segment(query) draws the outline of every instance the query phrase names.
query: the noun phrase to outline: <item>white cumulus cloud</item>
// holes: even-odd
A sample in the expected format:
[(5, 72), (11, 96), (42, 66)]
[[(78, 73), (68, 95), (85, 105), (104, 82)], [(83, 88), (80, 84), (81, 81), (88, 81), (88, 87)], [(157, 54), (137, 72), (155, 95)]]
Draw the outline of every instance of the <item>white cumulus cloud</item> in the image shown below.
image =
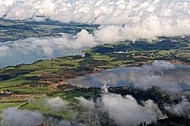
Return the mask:
[(158, 36), (167, 36), (186, 35), (190, 35), (190, 10), (189, 8), (190, 4), (189, 0), (178, 1), (174, 0), (158, 0), (154, 1), (138, 0), (133, 1), (125, 0), (91, 0), (93, 1), (85, 0), (75, 0), (77, 1), (69, 0), (1, 0), (0, 5), (0, 17), (11, 19), (33, 19), (39, 20), (38, 16), (44, 16), (44, 17), (63, 22), (72, 22), (89, 23), (105, 25), (112, 25), (119, 26), (115, 30), (111, 30), (115, 33), (119, 27), (122, 32), (122, 34), (126, 36), (130, 39), (144, 38), (153, 39)]

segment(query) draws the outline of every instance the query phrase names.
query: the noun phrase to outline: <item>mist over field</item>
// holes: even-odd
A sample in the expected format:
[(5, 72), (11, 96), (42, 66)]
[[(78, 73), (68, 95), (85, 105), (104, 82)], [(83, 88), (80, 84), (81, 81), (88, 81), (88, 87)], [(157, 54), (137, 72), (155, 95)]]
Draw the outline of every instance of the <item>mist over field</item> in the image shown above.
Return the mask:
[[(73, 54), (80, 54), (81, 50), (84, 49), (107, 43), (115, 43), (127, 40), (135, 41), (141, 38), (150, 40), (155, 39), (159, 36), (177, 36), (190, 35), (190, 1), (188, 0), (179, 1), (175, 0), (157, 0), (153, 1), (139, 0), (131, 1), (133, 0), (91, 0), (93, 1), (85, 0), (0, 0), (0, 17), (5, 19), (18, 20), (28, 20), (43, 21), (48, 18), (48, 19), (55, 20), (66, 23), (73, 22), (92, 24), (100, 24), (100, 27), (91, 34), (84, 29), (75, 36), (66, 34), (59, 38), (29, 38), (22, 40), (0, 44), (0, 56), (2, 60), (0, 67), (8, 65), (13, 65), (24, 62), (27, 63), (40, 59), (49, 58), (56, 56), (63, 56)], [(17, 56), (20, 55), (22, 59)]]
[(87, 75), (73, 79), (69, 81), (70, 83), (78, 86), (91, 87), (95, 86), (100, 87), (104, 85), (108, 86), (106, 87), (111, 87), (126, 86), (138, 88), (145, 90), (152, 88), (153, 86), (157, 86), (163, 90), (168, 92), (172, 94), (177, 94), (175, 93), (183, 92), (190, 89), (190, 77), (189, 79), (190, 71), (190, 67), (181, 65), (182, 64), (171, 64), (170, 62), (160, 61), (154, 61), (152, 65), (150, 66), (144, 66), (141, 68), (133, 67), (115, 68), (117, 69), (106, 70), (101, 73)]

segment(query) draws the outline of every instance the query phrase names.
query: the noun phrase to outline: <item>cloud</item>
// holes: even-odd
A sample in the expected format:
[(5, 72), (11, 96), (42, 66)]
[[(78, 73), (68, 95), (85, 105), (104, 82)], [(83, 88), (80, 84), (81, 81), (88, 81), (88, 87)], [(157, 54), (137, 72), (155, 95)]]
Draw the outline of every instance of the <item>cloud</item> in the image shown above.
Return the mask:
[(111, 44), (112, 43), (120, 42), (125, 40), (125, 38), (123, 36), (122, 32), (120, 31), (121, 29), (122, 28), (117, 26), (111, 25), (107, 26), (102, 26), (98, 28), (100, 29), (95, 31), (95, 36), (98, 42), (99, 41), (105, 43), (103, 44), (107, 43)]
[(98, 44), (94, 39), (94, 37), (85, 30), (80, 30), (82, 31), (77, 34), (72, 36), (68, 34), (62, 34), (62, 37), (56, 38), (52, 37), (38, 38), (28, 38), (23, 40), (19, 40), (10, 42), (0, 43), (0, 57), (2, 62), (0, 63), (0, 67), (3, 67), (9, 65), (15, 65), (21, 63), (28, 63), (32, 62), (36, 60), (49, 58), (61, 56), (72, 55), (81, 54), (82, 56), (82, 50), (92, 47)]
[[(95, 102), (91, 101), (93, 100), (88, 100), (81, 97), (77, 98), (79, 101), (79, 106), (83, 108), (86, 108), (86, 112), (89, 117), (93, 115), (97, 115), (93, 118), (95, 118), (98, 120), (96, 121), (101, 120), (103, 119), (109, 123), (113, 122), (112, 123), (120, 126), (131, 125), (138, 125), (143, 122), (149, 123), (153, 121), (157, 121), (157, 119), (165, 118), (166, 116), (162, 114), (162, 113), (158, 107), (152, 100), (142, 101), (143, 105), (144, 106), (139, 105), (136, 100), (132, 96), (128, 95), (127, 94), (124, 98), (120, 95), (109, 93), (107, 94), (102, 94), (101, 98), (97, 98), (99, 99)], [(105, 114), (105, 113), (107, 113), (107, 118)]]
[[(174, 69), (177, 67), (175, 65), (169, 62), (161, 61), (155, 60), (152, 64), (151, 68), (157, 70), (157, 71), (170, 70)], [(146, 67), (146, 66), (145, 65), (145, 67)]]
[(151, 123), (149, 122), (155, 121), (160, 118), (163, 118), (164, 116), (157, 106), (152, 100), (144, 101), (144, 106), (139, 105), (135, 99), (131, 96), (129, 95), (125, 95), (127, 96), (123, 97), (120, 95), (112, 94), (108, 94), (110, 95), (103, 95), (102, 100), (103, 108), (104, 108), (106, 112), (108, 112), (109, 117), (115, 121), (117, 125), (123, 126), (128, 125), (137, 125), (141, 123), (142, 122)]
[(0, 57), (4, 56), (8, 54), (9, 48), (8, 46), (0, 46)]
[(162, 83), (162, 79), (161, 76), (157, 76), (151, 75), (153, 76), (144, 76), (140, 78), (139, 79), (137, 83), (135, 85), (140, 88), (144, 90), (150, 89), (152, 86), (156, 86), (161, 84)]
[(165, 105), (165, 109), (170, 113), (175, 115), (180, 116), (187, 118), (190, 118), (190, 102), (185, 98), (183, 98), (182, 101), (181, 100), (178, 104), (170, 105)]
[[(170, 93), (175, 93), (173, 94), (183, 91), (182, 86), (183, 85), (181, 85), (177, 82), (173, 82), (173, 80), (167, 81), (166, 80), (163, 76), (156, 76), (152, 75), (150, 76), (144, 76), (140, 78), (139, 79), (137, 83), (135, 83), (135, 86), (141, 89), (146, 90), (156, 86), (156, 87), (160, 87), (161, 89)], [(189, 88), (190, 86), (190, 85), (188, 86)]]
[(93, 47), (97, 45), (97, 41), (96, 43), (94, 36), (93, 38), (92, 34), (89, 34), (86, 30), (82, 29), (84, 30), (80, 30), (82, 31), (80, 32), (75, 36), (74, 35), (75, 41), (71, 43), (71, 48), (78, 49), (90, 47)]
[(15, 107), (16, 108), (9, 108), (3, 111), (2, 114), (2, 120), (0, 121), (0, 125), (3, 126), (13, 125), (16, 126), (22, 126), (33, 125), (37, 125), (42, 122), (44, 118), (42, 114), (39, 112), (34, 112), (27, 110), (19, 110), (19, 109)]
[(27, 53), (30, 52), (34, 52), (34, 51), (39, 55), (49, 56), (53, 55), (53, 51), (54, 53), (57, 49), (57, 51), (61, 51), (65, 49), (66, 50), (72, 50), (84, 48), (88, 48), (93, 46), (96, 45), (92, 43), (94, 43), (94, 40), (91, 34), (89, 34), (86, 30), (82, 30), (82, 31), (78, 33), (79, 34), (72, 36), (67, 35), (69, 34), (63, 34), (63, 37), (57, 38), (50, 37), (44, 38), (30, 38), (19, 41), (13, 42), (9, 45), (11, 46), (12, 44), (14, 48), (18, 49), (23, 52)]
[[(72, 126), (72, 123), (70, 121), (66, 120), (60, 120), (52, 118), (49, 118), (48, 120), (48, 124), (51, 124), (57, 126)], [(79, 124), (78, 126), (80, 126)], [(81, 124), (81, 126), (82, 126), (82, 125)]]
[[(21, 20), (25, 19), (44, 20), (39, 18), (39, 16), (44, 16), (45, 18), (49, 18), (53, 20), (57, 20), (63, 22), (75, 22), (106, 25), (115, 25), (115, 30), (112, 30), (112, 33), (116, 36), (114, 33), (118, 32), (119, 28), (120, 34), (116, 38), (112, 38), (106, 39), (122, 39), (121, 35), (125, 38), (131, 39), (144, 38), (150, 39), (154, 39), (158, 36), (167, 36), (190, 35), (190, 12), (189, 8), (190, 4), (190, 1), (185, 0), (181, 1), (171, 0), (172, 1), (167, 0), (163, 1), (163, 0), (150, 1), (140, 0), (133, 1), (117, 0), (95, 0), (91, 1), (85, 0), (76, 0), (78, 1), (70, 0), (1, 0), (0, 5), (0, 16), (5, 18), (12, 19), (17, 19)], [(105, 29), (111, 29), (109, 27)]]
[(87, 109), (87, 110), (91, 110), (95, 109), (95, 103), (92, 101), (88, 100), (83, 97), (78, 97), (76, 98), (79, 102), (79, 105)]
[(60, 97), (56, 97), (54, 98), (50, 98), (45, 100), (45, 106), (49, 107), (54, 110), (57, 111), (62, 111), (66, 109), (67, 105), (66, 101), (63, 101)]
[(122, 68), (118, 68), (110, 70), (106, 70), (101, 73), (88, 75), (69, 80), (69, 83), (80, 86), (88, 87), (92, 86), (96, 86), (101, 87), (105, 84), (109, 87), (110, 86), (116, 87), (117, 86), (126, 86), (140, 88), (144, 90), (150, 89), (154, 86), (160, 87), (160, 89), (168, 92), (169, 93), (175, 94), (176, 93), (183, 92), (190, 89), (190, 77), (189, 79), (190, 71), (189, 73), (190, 68), (187, 66), (179, 65), (175, 65), (168, 62), (162, 61), (154, 61), (152, 65), (148, 66), (144, 66), (141, 68), (134, 67), (126, 68), (127, 67)]
[[(53, 124), (51, 125), (62, 126), (71, 126), (71, 122), (67, 120), (62, 119), (62, 120), (51, 117), (46, 117), (41, 113), (37, 111), (23, 110), (16, 108), (18, 107), (12, 107), (14, 108), (9, 108), (5, 110), (1, 113), (2, 119), (1, 117), (0, 124), (2, 126), (32, 126), (30, 125), (36, 126), (42, 123)], [(56, 101), (54, 104), (54, 107), (58, 107), (56, 106), (55, 105)], [(53, 99), (52, 97), (51, 101)]]

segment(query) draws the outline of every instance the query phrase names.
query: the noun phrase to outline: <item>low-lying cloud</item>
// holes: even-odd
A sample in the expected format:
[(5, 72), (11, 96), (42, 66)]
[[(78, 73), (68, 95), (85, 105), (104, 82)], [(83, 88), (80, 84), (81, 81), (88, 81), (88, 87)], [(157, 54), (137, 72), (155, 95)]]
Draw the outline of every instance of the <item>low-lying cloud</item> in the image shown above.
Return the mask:
[(79, 105), (82, 107), (86, 108), (87, 110), (91, 110), (95, 109), (95, 104), (92, 100), (88, 100), (83, 97), (79, 97), (75, 98), (79, 101)]
[[(164, 114), (162, 110), (166, 111), (174, 116), (178, 116), (188, 118), (190, 118), (190, 112), (189, 114), (190, 106), (189, 108), (190, 102), (184, 97), (179, 103), (173, 104), (164, 104), (164, 108), (160, 109), (156, 103), (151, 100), (141, 101), (140, 105), (133, 96), (129, 95), (123, 96), (116, 94), (111, 93), (103, 94), (95, 101), (81, 97), (75, 99), (79, 101), (76, 103), (72, 103), (71, 107), (68, 103), (68, 108), (63, 111), (63, 113), (69, 113), (74, 116), (74, 120), (70, 119), (56, 118), (56, 116), (48, 117), (44, 115), (38, 111), (33, 111), (18, 109), (17, 107), (5, 109), (1, 114), (2, 117), (0, 121), (0, 125), (3, 126), (11, 125), (18, 126), (34, 125), (35, 126), (41, 123), (46, 123), (58, 126), (63, 126), (61, 125), (70, 126), (77, 126), (96, 125), (107, 124), (123, 126), (128, 125), (133, 125), (135, 126), (144, 123), (148, 124), (152, 122), (155, 122), (160, 119), (168, 118), (168, 116)], [(58, 106), (54, 104), (62, 102), (67, 103), (58, 97), (56, 98), (45, 99), (51, 102), (52, 107), (60, 109), (60, 106), (65, 107), (65, 104)]]
[(189, 79), (190, 71), (189, 73), (190, 68), (187, 66), (179, 65), (175, 65), (168, 62), (162, 61), (154, 61), (152, 65), (150, 66), (144, 66), (141, 68), (134, 67), (128, 68), (118, 68), (111, 70), (106, 70), (101, 73), (87, 75), (68, 81), (72, 84), (85, 87), (96, 86), (100, 87), (106, 84), (108, 86), (115, 86), (113, 87), (120, 86), (126, 86), (139, 88), (145, 90), (152, 88), (153, 86), (160, 87), (161, 89), (170, 93), (177, 93), (182, 91), (182, 92), (190, 89), (190, 77)]
[(40, 112), (36, 112), (27, 110), (21, 110), (16, 107), (12, 108), (9, 108), (3, 111), (2, 116), (2, 120), (0, 121), (0, 125), (3, 126), (13, 126), (11, 125), (18, 126), (22, 126), (35, 125), (33, 126), (37, 125), (42, 122), (44, 118), (42, 114)]
[[(89, 100), (86, 99), (81, 97), (76, 99), (79, 101), (79, 105), (85, 110), (87, 115), (90, 116), (91, 114), (96, 116), (93, 118), (97, 118), (97, 120), (101, 119), (100, 120), (104, 119), (108, 121), (108, 123), (113, 123), (120, 126), (130, 125), (134, 125), (135, 126), (140, 124), (146, 122), (147, 124), (153, 122), (151, 121), (156, 121), (159, 119), (166, 118), (167, 116), (163, 114), (155, 103), (151, 100), (143, 101), (143, 105), (139, 105), (136, 100), (136, 99), (131, 96), (132, 95), (127, 95), (123, 97), (122, 96), (117, 94), (108, 93), (106, 94), (102, 94), (101, 98), (98, 98), (96, 102)], [(103, 113), (107, 113), (107, 118), (105, 114), (103, 117)], [(98, 115), (98, 119), (97, 117)]]
[(45, 123), (54, 125), (59, 126), (71, 126), (71, 122), (63, 119), (61, 120), (59, 120), (55, 118), (46, 118), (42, 113), (38, 111), (34, 111), (18, 109), (17, 107), (12, 107), (14, 108), (9, 108), (5, 110), (1, 113), (2, 117), (2, 119), (0, 121), (0, 125), (3, 126), (36, 126), (40, 124)]
[(189, 118), (190, 120), (190, 102), (185, 98), (184, 98), (177, 104), (171, 105), (167, 105), (166, 103), (165, 108), (166, 110), (174, 115), (179, 116), (181, 116), (185, 118)]
[(60, 97), (54, 97), (56, 98), (52, 98), (46, 99), (45, 104), (46, 107), (50, 107), (52, 109), (56, 111), (61, 111), (65, 110), (67, 106), (67, 102), (63, 101)]
[(15, 65), (21, 63), (28, 63), (32, 62), (36, 60), (50, 58), (59, 56), (63, 56), (81, 54), (82, 56), (82, 50), (92, 47), (98, 44), (99, 43), (94, 40), (94, 37), (85, 30), (80, 31), (77, 35), (72, 36), (68, 34), (62, 34), (62, 37), (56, 38), (51, 37), (39, 38), (27, 38), (27, 39), (10, 42), (0, 43), (0, 59), (1, 57), (0, 67), (3, 67), (9, 65)]
[[(31, 111), (32, 110), (21, 109), (17, 107), (13, 107), (6, 109), (1, 113), (0, 114), (1, 118), (0, 119), (0, 126), (36, 126), (42, 123), (46, 123), (58, 126), (71, 126), (71, 122), (68, 120), (61, 119), (53, 117), (48, 117), (44, 115), (39, 110), (35, 110)], [(62, 100), (60, 97), (56, 97), (54, 98), (49, 98), (41, 99), (41, 101), (37, 101), (34, 99), (31, 100), (29, 104), (33, 102), (36, 104), (37, 104), (42, 107), (45, 107), (45, 109), (52, 110), (51, 112), (54, 113), (61, 112), (65, 112), (67, 107), (67, 101)]]
[(103, 107), (106, 112), (108, 112), (109, 117), (114, 120), (115, 123), (120, 126), (133, 125), (135, 126), (138, 125), (143, 122), (149, 123), (153, 121), (157, 121), (157, 119), (165, 118), (165, 117), (159, 109), (158, 107), (152, 100), (144, 101), (144, 106), (139, 105), (135, 99), (131, 96), (129, 95), (125, 95), (127, 96), (123, 97), (120, 95), (112, 94), (108, 94), (110, 95), (105, 95), (102, 97), (102, 101)]

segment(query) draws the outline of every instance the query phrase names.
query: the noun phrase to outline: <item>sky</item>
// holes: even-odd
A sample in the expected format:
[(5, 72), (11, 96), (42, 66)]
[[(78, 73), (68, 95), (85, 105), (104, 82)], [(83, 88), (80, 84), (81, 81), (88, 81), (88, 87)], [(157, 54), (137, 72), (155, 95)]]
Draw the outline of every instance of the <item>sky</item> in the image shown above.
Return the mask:
[(107, 0), (0, 0), (0, 17), (5, 19), (20, 20), (31, 20), (42, 21), (46, 18), (66, 23), (73, 22), (92, 24), (100, 24), (99, 28), (95, 30), (93, 35), (84, 30), (83, 30), (77, 34), (79, 35), (70, 37), (66, 34), (59, 38), (29, 38), (12, 42), (0, 43), (0, 58), (3, 60), (0, 63), (0, 68), (9, 65), (15, 65), (19, 63), (29, 63), (39, 59), (51, 58), (57, 56), (63, 56), (67, 55), (80, 54), (81, 50), (105, 43), (116, 43), (121, 41), (130, 40), (134, 41), (141, 38), (151, 40), (157, 39), (158, 36), (175, 36), (190, 35), (190, 0), (184, 0), (180, 1), (174, 0)]

